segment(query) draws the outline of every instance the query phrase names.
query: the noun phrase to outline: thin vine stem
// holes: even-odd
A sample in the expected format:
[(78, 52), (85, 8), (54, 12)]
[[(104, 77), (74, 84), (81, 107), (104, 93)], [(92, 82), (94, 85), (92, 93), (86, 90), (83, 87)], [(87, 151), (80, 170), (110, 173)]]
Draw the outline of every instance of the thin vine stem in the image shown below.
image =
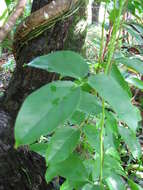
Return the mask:
[[(119, 13), (117, 18), (113, 25), (113, 30), (109, 45), (109, 47), (107, 57), (107, 64), (105, 70), (105, 74), (106, 74), (108, 75), (110, 71), (112, 64), (112, 58), (114, 53), (116, 41), (117, 32), (118, 32), (120, 25), (120, 21), (121, 21), (120, 19), (124, 5), (124, 1), (122, 0), (120, 1), (119, 12)], [(116, 3), (116, 2), (117, 1), (113, 2)]]
[[(122, 12), (124, 4), (123, 0), (120, 0), (119, 12), (118, 16), (113, 25), (113, 29), (109, 45), (107, 55), (107, 64), (105, 69), (104, 72), (107, 76), (109, 74), (111, 66), (112, 66), (112, 59), (115, 48), (116, 42), (116, 38), (120, 25), (121, 20), (120, 19)], [(104, 138), (103, 140), (104, 133), (105, 115), (105, 101), (106, 100), (102, 99), (102, 115), (101, 119), (100, 134), (100, 174), (99, 181), (101, 186), (103, 182), (103, 174), (104, 156)], [(102, 31), (102, 39), (101, 43), (100, 54), (99, 54), (101, 57), (99, 57), (100, 64), (102, 60), (102, 52), (102, 51), (104, 39), (104, 31)], [(105, 19), (103, 22), (102, 29), (104, 29)], [(116, 0), (114, 0), (114, 9), (116, 6)], [(105, 5), (107, 6), (107, 4)], [(107, 9), (107, 7), (105, 8)], [(105, 13), (104, 15), (106, 15)]]
[[(104, 127), (105, 111), (105, 102), (103, 98), (102, 101), (102, 115), (100, 129), (100, 174), (99, 179), (100, 185), (102, 185), (103, 173), (104, 156), (104, 144), (103, 139)], [(102, 57), (104, 42), (104, 31), (105, 23), (107, 8), (107, 3), (105, 6), (104, 17), (102, 25), (101, 43), (100, 45), (99, 60), (98, 58), (99, 65), (97, 71), (98, 73), (99, 68), (102, 63), (103, 62)]]
[(105, 118), (105, 101), (106, 100), (102, 99), (102, 116), (101, 120), (100, 133), (100, 176), (99, 181), (101, 186), (102, 184), (103, 175), (103, 171), (104, 157), (104, 145), (103, 138), (104, 128), (104, 124), (105, 120), (104, 122)]
[(104, 31), (105, 23), (107, 8), (107, 3), (105, 6), (104, 17), (102, 25), (101, 39), (101, 41), (100, 48), (98, 62), (99, 65), (97, 71), (98, 72), (100, 66), (103, 60), (102, 59), (102, 55), (104, 43)]

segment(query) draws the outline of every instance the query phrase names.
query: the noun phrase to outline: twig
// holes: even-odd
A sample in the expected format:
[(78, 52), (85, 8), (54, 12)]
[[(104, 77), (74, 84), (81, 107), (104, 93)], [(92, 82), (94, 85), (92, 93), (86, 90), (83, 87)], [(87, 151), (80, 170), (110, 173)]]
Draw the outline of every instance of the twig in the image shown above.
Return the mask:
[(19, 1), (15, 9), (15, 10), (11, 15), (8, 20), (0, 30), (0, 43), (2, 42), (11, 30), (15, 24), (17, 19), (19, 18), (23, 11), (25, 7), (27, 0), (19, 0)]
[(105, 46), (102, 57), (102, 62), (104, 59), (105, 55), (107, 51), (108, 45), (109, 44), (112, 32), (112, 26), (110, 24), (109, 32), (107, 36), (107, 38)]

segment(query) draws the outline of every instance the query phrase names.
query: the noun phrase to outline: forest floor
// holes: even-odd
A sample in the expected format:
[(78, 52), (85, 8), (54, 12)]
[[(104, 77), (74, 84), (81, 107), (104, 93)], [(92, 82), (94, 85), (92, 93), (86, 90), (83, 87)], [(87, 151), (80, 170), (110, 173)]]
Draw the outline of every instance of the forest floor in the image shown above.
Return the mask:
[(15, 67), (15, 63), (13, 55), (8, 53), (4, 53), (0, 58), (0, 96), (3, 95), (4, 92), (7, 88), (11, 77)]

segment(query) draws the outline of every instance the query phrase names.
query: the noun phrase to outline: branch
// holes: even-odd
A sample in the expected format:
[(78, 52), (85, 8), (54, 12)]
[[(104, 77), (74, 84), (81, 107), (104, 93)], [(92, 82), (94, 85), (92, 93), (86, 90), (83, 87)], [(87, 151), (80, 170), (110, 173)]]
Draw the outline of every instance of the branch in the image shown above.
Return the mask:
[(80, 0), (53, 0), (53, 1), (40, 9), (32, 13), (31, 15), (27, 17), (25, 21), (18, 26), (15, 36), (15, 39), (19, 39), (18, 40), (22, 39), (33, 30), (34, 30), (40, 26), (44, 24), (45, 25), (47, 24), (54, 19), (57, 18), (67, 11), (71, 8), (71, 4), (73, 5), (79, 1)]
[(11, 30), (15, 24), (16, 22), (16, 21), (22, 13), (25, 7), (26, 3), (27, 0), (19, 0), (19, 1), (15, 9), (15, 10), (11, 15), (8, 20), (0, 30), (0, 43), (2, 42)]

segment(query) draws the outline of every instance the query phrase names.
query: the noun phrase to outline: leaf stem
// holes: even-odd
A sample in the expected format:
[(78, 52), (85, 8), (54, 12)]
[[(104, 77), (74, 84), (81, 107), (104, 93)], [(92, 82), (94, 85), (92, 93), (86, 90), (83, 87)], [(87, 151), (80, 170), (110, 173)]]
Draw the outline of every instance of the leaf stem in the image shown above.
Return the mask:
[[(124, 1), (122, 0), (120, 0), (119, 11), (117, 19), (115, 20), (113, 26), (113, 30), (109, 45), (108, 49), (107, 60), (107, 64), (105, 70), (105, 74), (109, 75), (107, 74), (109, 74), (112, 63), (112, 58), (114, 53), (116, 41), (116, 37), (120, 26), (120, 21), (121, 21), (120, 19), (122, 12), (124, 4)], [(116, 2), (117, 1), (113, 2), (116, 3)]]
[[(100, 172), (99, 181), (101, 186), (102, 186), (103, 172), (104, 156), (104, 144), (103, 139), (104, 125), (105, 109), (105, 101), (106, 100), (102, 99), (102, 115), (100, 129)], [(99, 65), (97, 69), (97, 73), (99, 70), (99, 68), (102, 62), (103, 62), (102, 57), (104, 42), (104, 31), (105, 21), (107, 9), (107, 4), (106, 2), (104, 13), (104, 19), (102, 25), (101, 43), (100, 45), (99, 60), (98, 58)]]
[[(116, 38), (120, 25), (120, 18), (122, 13), (124, 2), (123, 0), (120, 0), (119, 11), (118, 16), (113, 25), (113, 30), (111, 36), (109, 45), (107, 55), (107, 64), (104, 72), (107, 76), (109, 74), (111, 66), (112, 66), (112, 59), (115, 48), (116, 42)], [(105, 114), (105, 101), (106, 100), (102, 99), (102, 115), (101, 119), (100, 134), (100, 175), (99, 179), (100, 185), (102, 185), (103, 177), (103, 173), (104, 155), (104, 138), (103, 140), (104, 132)], [(102, 37), (99, 58), (99, 63), (103, 62), (102, 61), (102, 53), (104, 38), (104, 31), (102, 31)], [(102, 30), (103, 30), (105, 22), (105, 20), (103, 21)], [(116, 0), (114, 0), (114, 9), (116, 6)], [(107, 8), (106, 6), (105, 12)], [(105, 5), (107, 6), (107, 4)]]
[(104, 43), (104, 32), (105, 28), (104, 30), (105, 24), (106, 15), (107, 7), (107, 3), (105, 6), (104, 17), (102, 25), (102, 29), (101, 40), (100, 48), (99, 57), (99, 61), (98, 59), (99, 64), (101, 64), (103, 60), (102, 59), (102, 55)]
[(102, 59), (102, 55), (104, 43), (104, 31), (105, 23), (107, 8), (107, 3), (105, 6), (104, 17), (102, 25), (102, 29), (101, 38), (100, 49), (99, 53), (98, 64), (97, 73), (98, 73), (100, 66), (103, 60)]
[(106, 100), (102, 99), (102, 116), (101, 120), (100, 133), (100, 174), (99, 181), (101, 186), (102, 184), (103, 175), (103, 171), (104, 157), (104, 144), (103, 137), (104, 127), (105, 113), (105, 101)]

